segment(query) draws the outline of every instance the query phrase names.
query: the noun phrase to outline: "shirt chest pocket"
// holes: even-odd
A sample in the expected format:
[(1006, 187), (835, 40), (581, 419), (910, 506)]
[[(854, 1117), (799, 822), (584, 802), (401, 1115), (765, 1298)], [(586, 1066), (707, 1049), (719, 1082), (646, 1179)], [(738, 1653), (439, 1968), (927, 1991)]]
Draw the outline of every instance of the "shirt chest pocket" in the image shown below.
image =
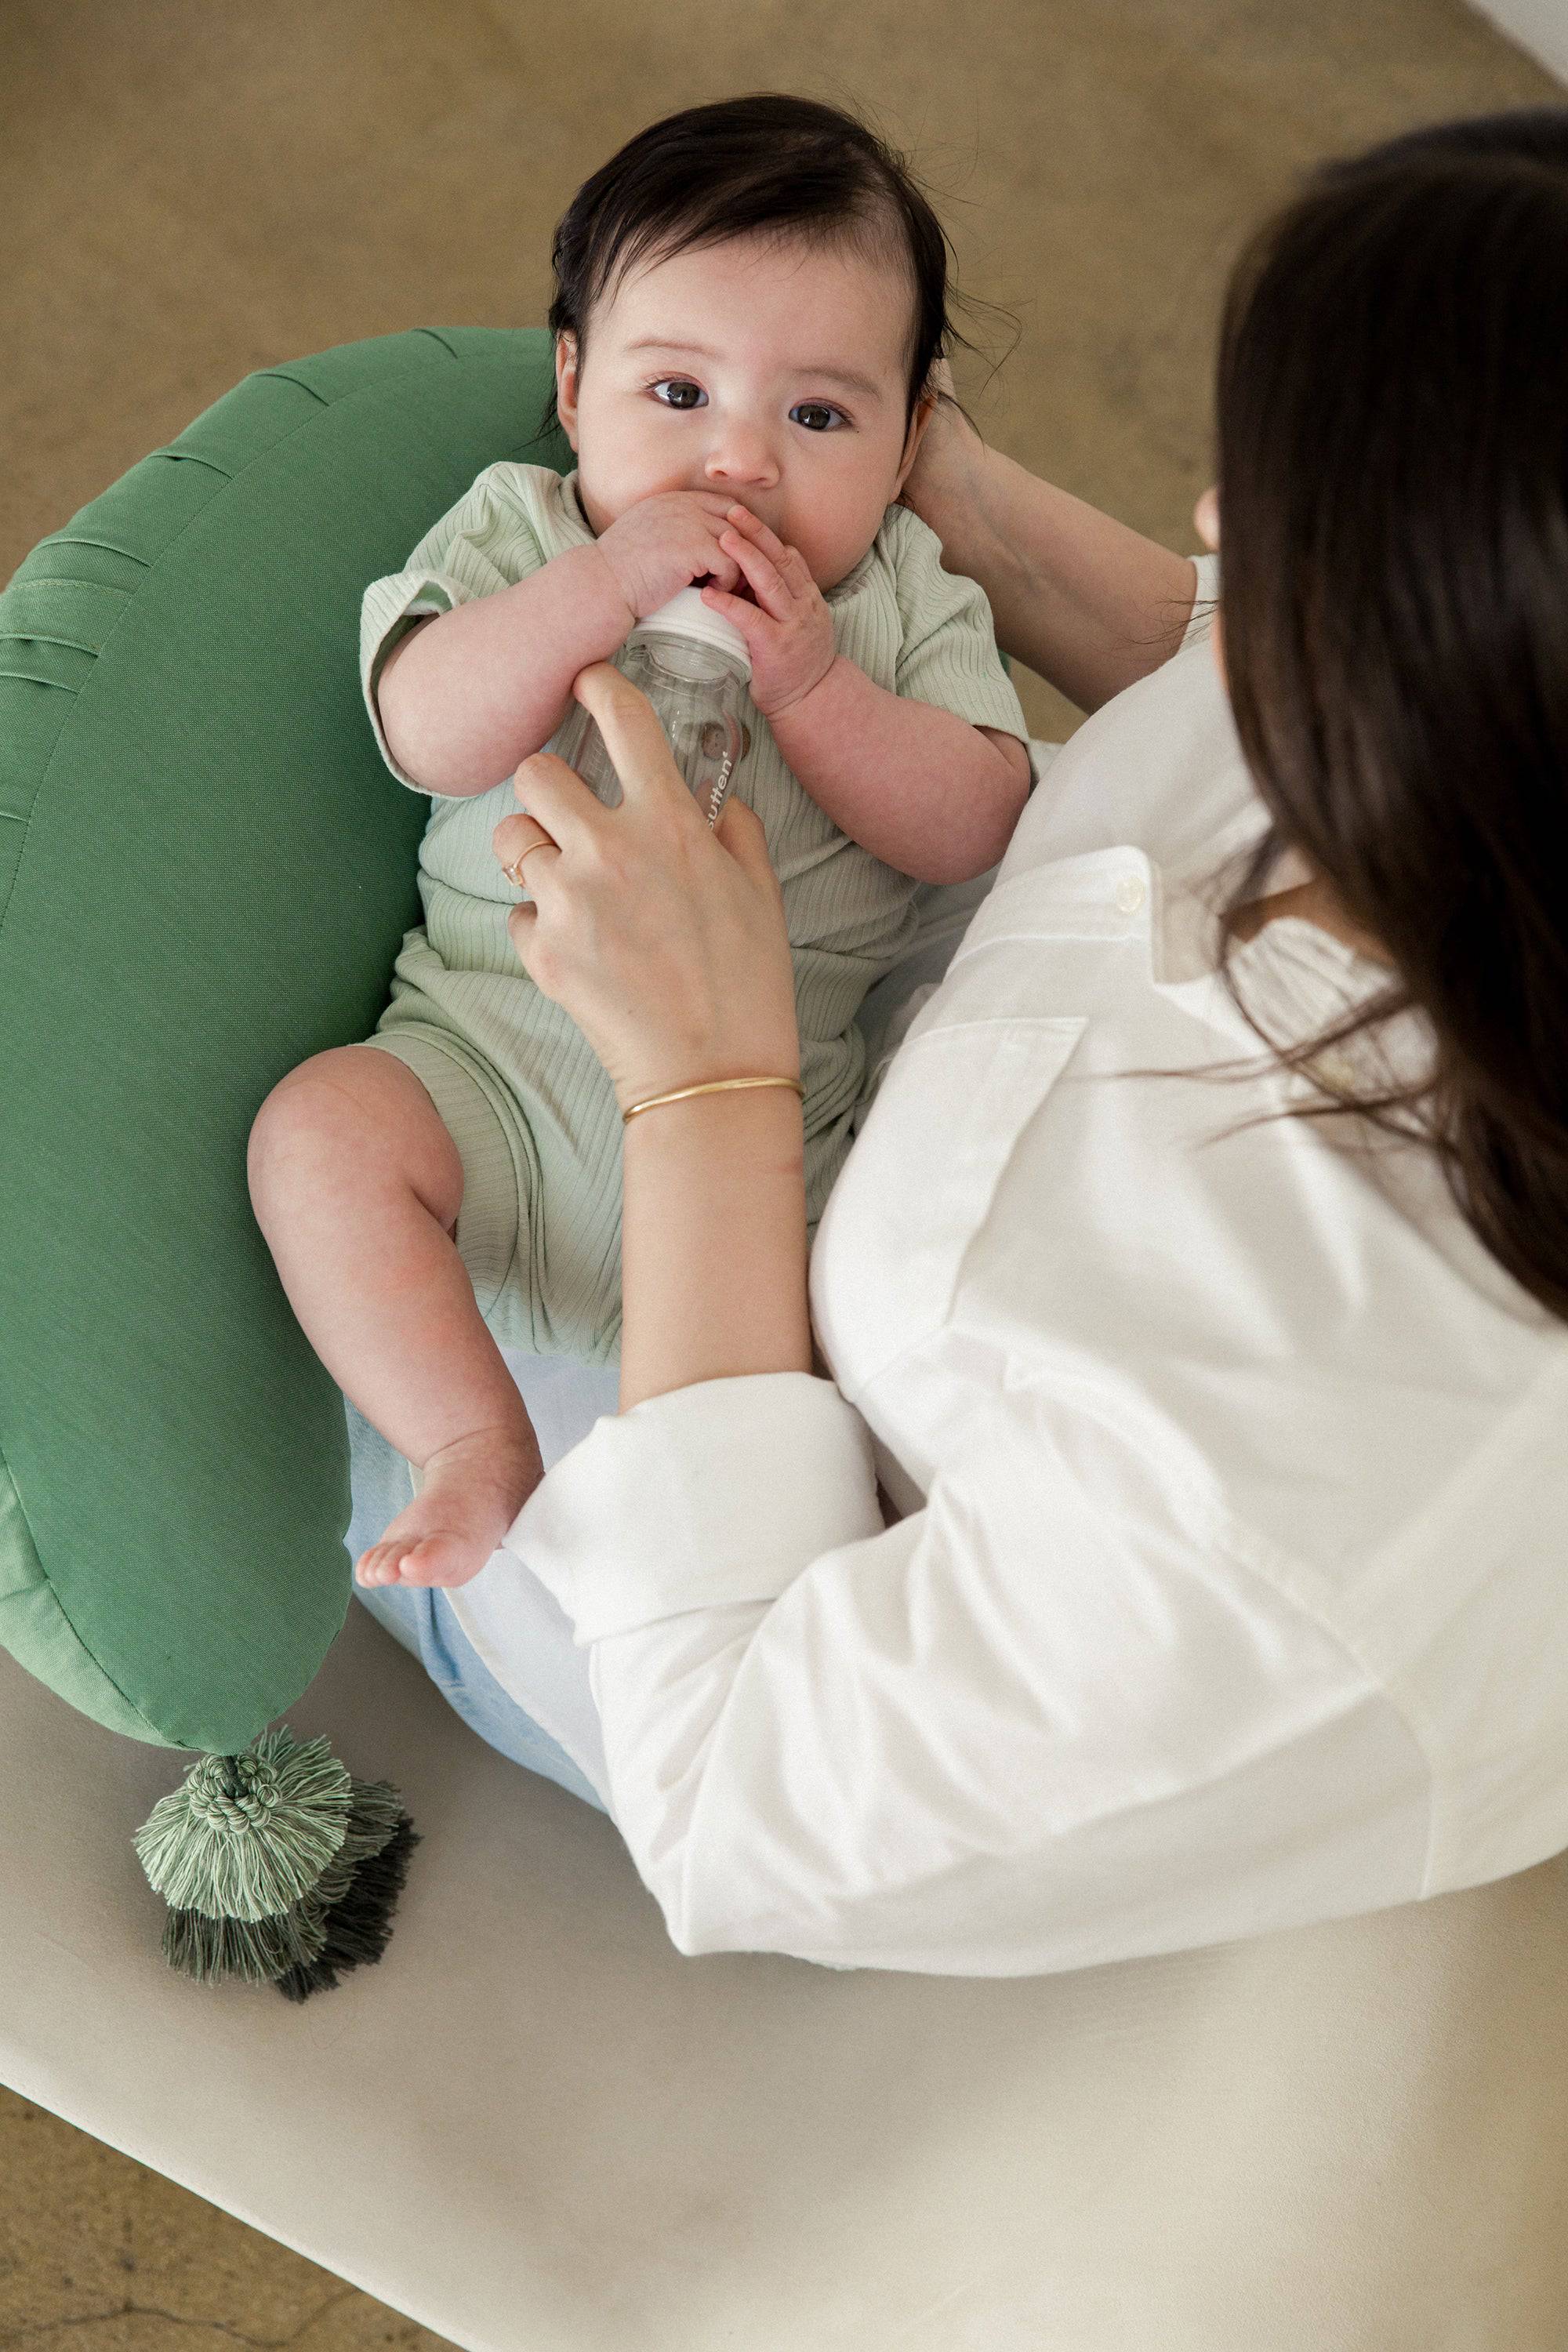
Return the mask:
[(987, 1220), (997, 1188), (1023, 1138), (1069, 1064), (1088, 1024), (1082, 1017), (1015, 1016), (915, 1025), (894, 1056), (823, 1215), (812, 1252), (811, 1289), (816, 1328), (840, 1387), (852, 1396), (893, 1358), (927, 1339), (949, 1320), (971, 1243)]

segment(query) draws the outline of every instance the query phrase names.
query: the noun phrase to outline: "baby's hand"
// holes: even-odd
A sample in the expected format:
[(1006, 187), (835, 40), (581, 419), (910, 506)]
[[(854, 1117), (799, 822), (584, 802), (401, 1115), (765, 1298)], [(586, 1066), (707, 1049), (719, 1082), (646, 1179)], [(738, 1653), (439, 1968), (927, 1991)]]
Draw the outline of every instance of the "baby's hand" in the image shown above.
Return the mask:
[(801, 553), (783, 541), (744, 506), (731, 505), (719, 547), (737, 560), (757, 601), (753, 604), (721, 588), (704, 588), (702, 600), (733, 624), (747, 640), (752, 660), (751, 697), (759, 711), (771, 719), (805, 698), (824, 677), (837, 656), (831, 613)]
[(627, 605), (638, 620), (659, 608), (697, 580), (710, 575), (723, 587), (734, 587), (742, 577), (737, 561), (720, 548), (729, 506), (726, 496), (714, 492), (658, 492), (631, 507), (601, 534), (595, 543)]

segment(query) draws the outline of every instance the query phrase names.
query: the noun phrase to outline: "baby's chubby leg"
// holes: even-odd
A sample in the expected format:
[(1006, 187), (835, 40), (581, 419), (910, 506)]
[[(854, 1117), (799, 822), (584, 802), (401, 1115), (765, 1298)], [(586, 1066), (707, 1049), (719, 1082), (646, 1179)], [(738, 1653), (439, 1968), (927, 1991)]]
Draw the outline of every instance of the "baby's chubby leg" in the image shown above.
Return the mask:
[(459, 1154), (428, 1093), (408, 1066), (375, 1048), (352, 1045), (319, 1053), (285, 1076), (263, 1102), (249, 1134), (247, 1170), (253, 1209), (295, 1314), (321, 1362), (362, 1412), (424, 1475), (420, 1493), (355, 1566), (361, 1581), (451, 1586), (468, 1581), (487, 1562), (543, 1470), (524, 1403), (484, 1322), (453, 1237), (464, 1189)]

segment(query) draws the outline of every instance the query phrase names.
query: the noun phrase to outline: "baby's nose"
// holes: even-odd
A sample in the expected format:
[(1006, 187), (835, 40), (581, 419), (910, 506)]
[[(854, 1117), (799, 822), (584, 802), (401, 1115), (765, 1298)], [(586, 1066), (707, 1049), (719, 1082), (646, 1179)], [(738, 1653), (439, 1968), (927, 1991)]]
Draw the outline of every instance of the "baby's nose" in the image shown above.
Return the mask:
[(706, 462), (706, 475), (710, 481), (731, 488), (765, 486), (778, 481), (778, 461), (766, 436), (752, 429), (731, 427), (713, 445)]

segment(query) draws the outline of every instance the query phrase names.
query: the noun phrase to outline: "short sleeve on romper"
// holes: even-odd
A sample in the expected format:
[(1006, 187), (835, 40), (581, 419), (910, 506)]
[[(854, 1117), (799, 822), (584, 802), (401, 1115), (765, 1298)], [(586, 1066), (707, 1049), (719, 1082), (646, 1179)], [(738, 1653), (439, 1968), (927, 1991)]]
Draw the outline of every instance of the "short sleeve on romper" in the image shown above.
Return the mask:
[(375, 696), (380, 673), (392, 651), (423, 615), (437, 614), (513, 584), (544, 566), (547, 557), (530, 475), (542, 470), (502, 462), (481, 473), (458, 502), (431, 528), (414, 551), (405, 570), (373, 582), (363, 595), (359, 662), (365, 703), (377, 743), (391, 774), (410, 789), (434, 796), (402, 770), (389, 751)]
[(977, 582), (942, 570), (941, 540), (910, 509), (890, 509), (895, 533), (895, 583), (903, 638), (894, 675), (897, 695), (946, 709), (973, 724), (1013, 734), (1028, 745), (1030, 730), (997, 647), (990, 603)]

